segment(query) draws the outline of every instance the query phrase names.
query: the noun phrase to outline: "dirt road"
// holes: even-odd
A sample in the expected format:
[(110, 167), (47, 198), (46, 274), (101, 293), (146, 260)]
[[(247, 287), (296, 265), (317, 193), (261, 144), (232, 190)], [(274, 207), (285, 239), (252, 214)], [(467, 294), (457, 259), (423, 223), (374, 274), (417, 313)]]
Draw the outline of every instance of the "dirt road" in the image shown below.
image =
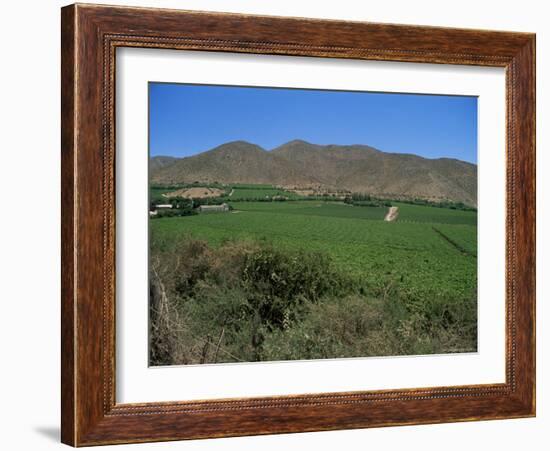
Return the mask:
[(384, 218), (384, 221), (391, 222), (396, 220), (399, 214), (398, 209), (398, 207), (392, 206), (393, 207), (389, 207), (388, 211)]

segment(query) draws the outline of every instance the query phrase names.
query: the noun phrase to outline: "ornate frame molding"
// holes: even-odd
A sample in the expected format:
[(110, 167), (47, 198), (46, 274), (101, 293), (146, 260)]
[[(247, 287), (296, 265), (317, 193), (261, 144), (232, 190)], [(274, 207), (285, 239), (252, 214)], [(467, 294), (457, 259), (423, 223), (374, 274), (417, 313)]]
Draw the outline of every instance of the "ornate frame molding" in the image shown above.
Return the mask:
[[(83, 5), (62, 8), (62, 408), (62, 441), (73, 446), (321, 430), (534, 416), (535, 410), (535, 36), (530, 34), (239, 15)], [(506, 259), (506, 383), (501, 384), (288, 396), (138, 404), (117, 404), (115, 397), (115, 137), (115, 68), (117, 47), (140, 47), (229, 52), (272, 54), (505, 67), (507, 104)]]

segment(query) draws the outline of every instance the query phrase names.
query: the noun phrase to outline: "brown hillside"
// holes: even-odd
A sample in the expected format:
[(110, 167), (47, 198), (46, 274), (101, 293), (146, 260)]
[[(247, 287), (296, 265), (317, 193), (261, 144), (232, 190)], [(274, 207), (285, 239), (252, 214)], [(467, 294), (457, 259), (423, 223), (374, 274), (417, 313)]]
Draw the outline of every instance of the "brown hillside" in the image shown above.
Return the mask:
[(169, 156), (158, 156), (150, 159), (149, 170), (152, 173), (170, 165), (178, 161), (178, 158)]
[(152, 171), (151, 176), (153, 182), (160, 183), (191, 183), (196, 181), (201, 182), (277, 184), (297, 184), (314, 182), (313, 178), (303, 173), (283, 158), (266, 151), (259, 146), (242, 141), (236, 141), (221, 145), (211, 150), (194, 156), (181, 159), (168, 166), (156, 171)]
[(271, 151), (267, 151), (258, 146), (242, 141), (228, 143), (194, 156), (176, 160), (170, 164), (151, 170), (152, 181), (156, 183), (188, 183), (197, 182), (242, 183), (262, 183), (289, 186), (321, 186), (327, 188), (337, 188), (383, 196), (418, 198), (459, 201), (472, 205), (477, 205), (477, 165), (449, 158), (429, 159), (410, 154), (386, 153), (368, 146), (360, 145), (342, 146), (334, 145), (320, 146), (296, 139)]

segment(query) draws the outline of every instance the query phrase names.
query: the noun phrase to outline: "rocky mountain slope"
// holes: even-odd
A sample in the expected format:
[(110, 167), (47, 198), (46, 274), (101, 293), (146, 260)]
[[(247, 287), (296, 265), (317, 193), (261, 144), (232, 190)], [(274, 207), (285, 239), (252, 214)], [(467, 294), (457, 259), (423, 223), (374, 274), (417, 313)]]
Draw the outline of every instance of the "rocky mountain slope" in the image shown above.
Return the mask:
[(152, 157), (150, 166), (152, 183), (167, 184), (200, 182), (239, 183), (257, 183), (298, 187), (319, 187), (325, 189), (343, 189), (380, 196), (460, 201), (470, 205), (477, 205), (477, 166), (460, 160), (446, 158), (428, 159), (412, 154), (387, 153), (365, 145), (317, 145), (296, 139), (270, 151), (244, 141), (238, 141), (227, 143), (208, 151), (189, 157), (178, 159), (167, 157)]

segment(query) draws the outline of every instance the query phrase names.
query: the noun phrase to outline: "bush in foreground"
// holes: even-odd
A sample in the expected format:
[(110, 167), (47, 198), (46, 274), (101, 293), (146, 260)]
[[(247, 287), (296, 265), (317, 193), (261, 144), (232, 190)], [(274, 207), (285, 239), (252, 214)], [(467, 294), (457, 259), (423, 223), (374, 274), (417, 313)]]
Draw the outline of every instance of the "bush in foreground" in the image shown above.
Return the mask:
[(357, 280), (352, 279), (338, 270), (326, 254), (278, 249), (270, 245), (251, 242), (229, 242), (218, 248), (213, 248), (203, 241), (184, 239), (168, 249), (153, 248), (150, 281), (151, 302), (150, 307), (150, 363), (154, 365), (355, 357), (368, 356), (425, 354), (472, 351), (476, 350), (476, 299), (412, 299), (394, 280), (383, 290), (370, 291)]

